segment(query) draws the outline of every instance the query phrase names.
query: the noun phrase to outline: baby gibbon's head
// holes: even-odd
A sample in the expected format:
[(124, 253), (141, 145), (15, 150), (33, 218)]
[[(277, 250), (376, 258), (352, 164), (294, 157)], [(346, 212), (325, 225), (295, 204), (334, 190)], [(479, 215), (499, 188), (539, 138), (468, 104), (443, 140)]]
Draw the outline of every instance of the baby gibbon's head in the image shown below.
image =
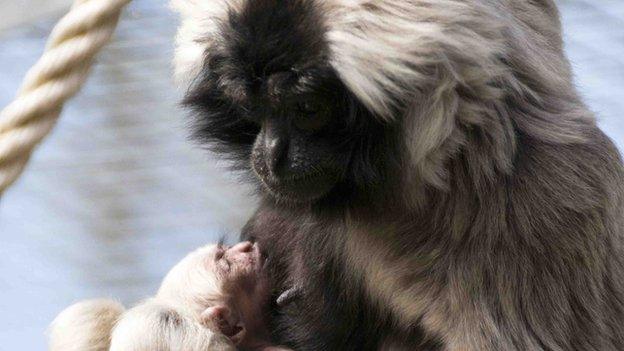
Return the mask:
[(207, 350), (222, 351), (235, 351), (235, 345), (243, 345), (258, 334), (258, 325), (262, 324), (262, 312), (268, 301), (268, 285), (264, 270), (264, 263), (257, 245), (246, 241), (230, 247), (223, 245), (210, 245), (199, 249), (188, 255), (171, 270), (164, 280), (156, 296), (125, 312), (123, 306), (111, 300), (96, 300), (79, 303), (65, 310), (53, 323), (50, 334), (50, 349), (62, 351), (70, 350), (103, 349), (114, 351), (199, 351)]
[(220, 245), (209, 245), (192, 252), (174, 267), (165, 278), (156, 297), (160, 301), (164, 301), (193, 316), (204, 323), (213, 325), (217, 320), (221, 324), (226, 323), (231, 330), (223, 326), (219, 328), (228, 336), (234, 336), (241, 330), (251, 315), (255, 314), (260, 306), (266, 303), (268, 292), (264, 269), (264, 262), (257, 245), (249, 242), (243, 242), (232, 246)]

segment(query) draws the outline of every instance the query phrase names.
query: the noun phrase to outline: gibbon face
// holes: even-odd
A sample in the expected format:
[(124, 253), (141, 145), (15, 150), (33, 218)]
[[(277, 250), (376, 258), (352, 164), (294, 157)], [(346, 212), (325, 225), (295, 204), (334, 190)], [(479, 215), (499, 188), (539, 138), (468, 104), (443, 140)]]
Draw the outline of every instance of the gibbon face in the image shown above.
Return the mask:
[(237, 168), (251, 171), (265, 192), (277, 200), (292, 203), (309, 203), (332, 197), (346, 199), (347, 195), (379, 183), (388, 165), (387, 146), (394, 129), (373, 116), (345, 86), (329, 62), (330, 52), (325, 40), (324, 24), (317, 6), (313, 1), (260, 0), (247, 2), (236, 11), (231, 9), (219, 25), (206, 50), (204, 67), (187, 95), (186, 104), (196, 112), (196, 137), (214, 146), (217, 152), (228, 154), (236, 161)]

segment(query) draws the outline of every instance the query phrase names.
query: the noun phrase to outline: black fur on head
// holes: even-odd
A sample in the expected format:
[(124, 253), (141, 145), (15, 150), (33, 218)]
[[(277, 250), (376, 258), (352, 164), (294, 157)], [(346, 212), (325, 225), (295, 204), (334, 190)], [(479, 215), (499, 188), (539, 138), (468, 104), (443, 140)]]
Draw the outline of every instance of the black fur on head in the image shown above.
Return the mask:
[[(319, 201), (353, 201), (354, 194), (381, 194), (384, 186), (398, 168), (400, 155), (393, 141), (398, 140), (396, 127), (373, 116), (345, 86), (329, 63), (324, 24), (313, 1), (298, 1), (261, 0), (249, 2), (241, 11), (229, 11), (227, 18), (219, 23), (220, 40), (213, 42), (207, 51), (204, 69), (189, 91), (184, 103), (195, 112), (194, 134), (197, 139), (234, 161), (234, 169), (254, 172), (265, 190), (277, 200), (307, 203)], [(279, 143), (272, 149), (268, 145), (272, 142)]]

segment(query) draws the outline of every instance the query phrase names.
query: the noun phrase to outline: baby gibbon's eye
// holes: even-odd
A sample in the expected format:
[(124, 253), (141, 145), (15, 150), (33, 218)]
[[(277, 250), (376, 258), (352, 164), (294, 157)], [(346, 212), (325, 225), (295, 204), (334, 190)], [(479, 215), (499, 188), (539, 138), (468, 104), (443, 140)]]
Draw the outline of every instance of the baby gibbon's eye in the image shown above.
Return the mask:
[(225, 251), (222, 247), (219, 247), (216, 252), (215, 255), (214, 260), (217, 261), (221, 260), (223, 258)]
[(222, 256), (222, 257), (218, 262), (219, 268), (220, 268), (222, 272), (228, 273), (231, 269), (231, 264), (229, 260)]
[(227, 249), (224, 245), (218, 245), (216, 253), (215, 251), (214, 261), (219, 271), (224, 272), (226, 273), (230, 271), (230, 268), (231, 264), (227, 258), (225, 256)]

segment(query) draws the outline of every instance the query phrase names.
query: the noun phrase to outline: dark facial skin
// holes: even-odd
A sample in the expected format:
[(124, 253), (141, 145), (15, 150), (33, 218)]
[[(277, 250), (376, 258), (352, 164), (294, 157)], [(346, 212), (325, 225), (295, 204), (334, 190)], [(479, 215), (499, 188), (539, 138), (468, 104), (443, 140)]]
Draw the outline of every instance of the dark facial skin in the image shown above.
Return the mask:
[(260, 117), (260, 131), (253, 145), (251, 160), (252, 169), (261, 181), (263, 187), (277, 199), (290, 202), (308, 202), (316, 200), (327, 194), (343, 177), (348, 166), (348, 150), (331, 138), (331, 134), (342, 127), (339, 110), (332, 105), (333, 97), (316, 92), (313, 94), (291, 97), (274, 106), (268, 114)]
[(252, 179), (257, 181), (261, 191), (281, 204), (307, 205), (325, 200), (349, 202), (357, 194), (379, 194), (388, 193), (382, 187), (399, 167), (401, 152), (387, 152), (398, 147), (393, 142), (397, 130), (393, 125), (385, 124), (371, 115), (345, 88), (336, 76), (333, 70), (320, 64), (301, 72), (291, 71), (271, 74), (258, 81), (259, 87), (251, 94), (236, 94), (240, 101), (235, 101), (230, 90), (238, 92), (243, 88), (224, 89), (216, 83), (224, 79), (220, 61), (212, 58), (213, 69), (209, 71), (205, 81), (187, 98), (186, 103), (196, 110), (197, 136), (217, 151), (227, 149), (236, 169), (252, 172)]

